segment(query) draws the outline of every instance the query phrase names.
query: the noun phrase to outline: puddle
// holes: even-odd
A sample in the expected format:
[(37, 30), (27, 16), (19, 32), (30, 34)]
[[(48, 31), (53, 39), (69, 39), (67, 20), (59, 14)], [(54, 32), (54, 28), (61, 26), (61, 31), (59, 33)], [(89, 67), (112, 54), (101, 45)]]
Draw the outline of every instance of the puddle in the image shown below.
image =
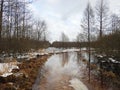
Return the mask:
[(78, 53), (77, 52), (73, 52), (71, 53), (56, 54), (52, 56), (47, 60), (47, 61), (43, 67), (43, 68), (40, 72), (37, 79), (35, 84), (33, 86), (33, 90), (88, 90), (86, 86), (78, 79), (83, 76), (82, 72), (83, 73), (81, 70), (85, 67), (81, 61), (80, 63), (80, 58)]

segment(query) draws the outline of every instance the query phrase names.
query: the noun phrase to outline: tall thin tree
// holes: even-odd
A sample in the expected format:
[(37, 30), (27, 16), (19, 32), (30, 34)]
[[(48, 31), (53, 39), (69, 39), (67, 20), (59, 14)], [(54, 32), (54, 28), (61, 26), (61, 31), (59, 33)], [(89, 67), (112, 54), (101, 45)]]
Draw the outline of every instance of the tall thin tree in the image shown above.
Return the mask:
[(91, 30), (89, 29), (92, 29), (92, 24), (94, 20), (94, 14), (91, 6), (89, 2), (88, 2), (87, 6), (84, 12), (84, 16), (83, 20), (82, 25), (81, 25), (84, 30), (87, 31), (88, 42), (88, 46), (89, 60), (89, 65), (88, 63), (89, 69), (89, 83), (90, 81), (90, 77), (91, 77), (90, 73), (91, 67), (90, 68), (91, 57), (90, 46), (91, 48), (90, 41), (91, 43), (90, 38), (90, 32)]
[(107, 0), (98, 0), (96, 5), (96, 9), (97, 19), (96, 19), (99, 25), (98, 24), (99, 28), (99, 37), (100, 39), (103, 35), (103, 30), (106, 29), (106, 28), (108, 24), (107, 22), (109, 14), (108, 16), (108, 14), (109, 10), (108, 5), (106, 1)]
[(0, 11), (0, 39), (1, 41), (1, 37), (2, 27), (2, 22), (3, 16), (3, 12), (4, 0), (1, 0), (1, 1), (0, 5), (1, 3), (0, 8), (1, 6)]
[[(102, 54), (104, 51), (104, 45), (101, 41), (101, 37), (102, 38), (104, 33), (103, 30), (106, 30), (108, 25), (108, 23), (109, 17), (108, 19), (109, 15), (108, 14), (109, 10), (107, 2), (106, 1), (108, 0), (98, 0), (98, 1), (96, 5), (96, 12), (97, 16), (95, 17), (97, 17), (97, 21), (99, 25), (98, 29), (99, 27), (99, 37), (100, 41), (99, 46), (99, 50), (100, 52), (98, 53)], [(103, 66), (101, 61), (100, 60), (100, 65), (101, 71), (100, 69), (101, 77), (101, 86), (103, 86), (103, 75), (102, 68)]]

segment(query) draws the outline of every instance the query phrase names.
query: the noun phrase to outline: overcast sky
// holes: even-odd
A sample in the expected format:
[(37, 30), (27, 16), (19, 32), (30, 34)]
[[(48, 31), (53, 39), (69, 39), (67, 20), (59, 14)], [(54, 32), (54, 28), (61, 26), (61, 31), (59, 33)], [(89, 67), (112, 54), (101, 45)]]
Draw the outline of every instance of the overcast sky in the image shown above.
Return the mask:
[[(71, 39), (69, 40), (73, 40), (75, 39), (77, 34), (80, 32), (82, 32), (80, 28), (80, 24), (82, 16), (83, 16), (83, 12), (85, 8), (88, 1), (88, 0), (34, 0), (34, 1), (30, 6), (30, 8), (32, 12), (34, 17), (37, 19), (45, 20), (47, 24), (49, 33), (50, 34), (49, 37), (50, 41), (54, 41), (57, 40), (57, 42), (60, 38), (61, 32), (63, 32)], [(108, 0), (109, 4), (110, 10), (112, 13), (119, 13), (120, 11), (120, 0)], [(91, 4), (94, 9), (95, 5), (95, 4), (97, 0), (89, 0)]]

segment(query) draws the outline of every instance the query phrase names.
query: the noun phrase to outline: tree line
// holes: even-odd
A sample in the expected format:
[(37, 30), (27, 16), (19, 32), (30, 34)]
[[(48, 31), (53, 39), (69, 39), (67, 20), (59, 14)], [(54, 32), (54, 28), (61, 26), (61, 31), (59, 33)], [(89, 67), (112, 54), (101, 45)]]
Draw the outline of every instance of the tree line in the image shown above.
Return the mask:
[[(120, 16), (114, 13), (110, 13), (108, 4), (107, 0), (98, 0), (96, 4), (95, 8), (92, 8), (92, 7), (89, 1), (84, 11), (84, 15), (81, 21), (81, 25), (80, 25), (83, 31), (83, 33), (79, 33), (77, 37), (77, 41), (79, 42), (83, 42), (84, 41), (88, 42), (88, 52), (89, 58), (88, 62), (89, 80), (90, 82), (91, 72), (91, 48), (94, 47), (94, 48), (98, 54), (108, 57), (117, 57), (118, 60), (120, 56)], [(100, 69), (101, 85), (103, 85), (103, 73), (107, 70), (103, 71), (103, 69), (101, 67), (104, 65), (102, 65), (103, 63), (101, 59), (100, 61)], [(107, 62), (107, 61), (108, 60), (104, 61)], [(86, 38), (87, 36), (87, 40)], [(109, 64), (108, 62), (107, 64)]]
[[(46, 39), (47, 31), (47, 25), (45, 21), (41, 20), (37, 20), (33, 18), (32, 19), (32, 14), (30, 10), (28, 9), (28, 5), (32, 3), (34, 1), (28, 0), (0, 0), (0, 51), (8, 51), (6, 52), (12, 51), (16, 52), (17, 51), (25, 51), (30, 49), (33, 48), (40, 47), (38, 48), (45, 46), (41, 44), (45, 44), (46, 47), (46, 45), (47, 37)], [(42, 42), (45, 41), (44, 43)], [(49, 43), (48, 41), (47, 43)]]
[[(82, 32), (77, 34), (76, 38), (76, 42), (78, 42), (80, 48), (85, 47), (87, 47), (88, 55), (88, 65), (87, 63), (88, 68), (88, 72), (89, 82), (91, 81), (91, 68), (92, 70), (91, 56), (92, 50), (91, 50), (93, 47), (97, 55), (98, 54), (108, 57), (113, 57), (117, 59), (117, 61), (120, 57), (120, 16), (114, 13), (110, 13), (108, 4), (107, 0), (97, 0), (97, 2), (94, 8), (92, 7), (90, 2), (88, 2), (84, 11), (83, 16), (81, 20), (81, 24), (80, 24)], [(103, 85), (103, 75), (104, 73), (102, 68), (101, 67), (103, 66), (102, 64), (102, 60), (100, 60), (99, 67), (100, 65), (100, 71), (101, 85)], [(115, 64), (114, 68), (118, 67)], [(104, 61), (107, 62), (107, 61), (108, 60)], [(105, 71), (107, 72), (106, 69)], [(112, 70), (111, 71), (113, 74)], [(107, 64), (109, 64), (108, 62)]]
[[(106, 0), (98, 0), (94, 8), (92, 7), (90, 2), (89, 1), (84, 11), (83, 15), (84, 15), (81, 20), (81, 24), (80, 24), (82, 32), (77, 35), (76, 40), (78, 42), (89, 42), (89, 47), (93, 47), (93, 45), (91, 45), (94, 41), (94, 46), (97, 51), (102, 54), (106, 53), (107, 54), (111, 52), (111, 53), (116, 52), (117, 55), (120, 54), (120, 49), (119, 44), (120, 46), (120, 38), (119, 40), (120, 33), (119, 35), (120, 31), (120, 16), (118, 14), (112, 13), (110, 12), (109, 7), (109, 2)], [(113, 43), (114, 41), (114, 45)]]
[(56, 41), (52, 43), (51, 46), (51, 47), (62, 48), (77, 48), (84, 47), (88, 47), (88, 42), (66, 42), (60, 41)]

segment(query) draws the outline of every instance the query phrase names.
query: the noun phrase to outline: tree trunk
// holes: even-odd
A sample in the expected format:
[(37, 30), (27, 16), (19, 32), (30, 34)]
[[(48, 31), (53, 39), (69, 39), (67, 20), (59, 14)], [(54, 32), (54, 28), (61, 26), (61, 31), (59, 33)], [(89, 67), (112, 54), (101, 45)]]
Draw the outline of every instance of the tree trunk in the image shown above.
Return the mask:
[(101, 6), (100, 10), (101, 8), (100, 13), (100, 38), (102, 38), (102, 34), (103, 30), (102, 32), (103, 26), (102, 27), (103, 21), (102, 22), (103, 17), (103, 0), (101, 0)]
[(2, 28), (2, 24), (3, 12), (3, 8), (4, 0), (1, 0), (1, 4), (0, 17), (0, 42), (1, 40), (2, 35), (1, 37)]
[(91, 69), (90, 64), (91, 59), (90, 61), (91, 58), (90, 47), (90, 8), (88, 6), (88, 45), (89, 43), (88, 47), (89, 59), (89, 83), (90, 81), (90, 75), (91, 77), (90, 72)]

